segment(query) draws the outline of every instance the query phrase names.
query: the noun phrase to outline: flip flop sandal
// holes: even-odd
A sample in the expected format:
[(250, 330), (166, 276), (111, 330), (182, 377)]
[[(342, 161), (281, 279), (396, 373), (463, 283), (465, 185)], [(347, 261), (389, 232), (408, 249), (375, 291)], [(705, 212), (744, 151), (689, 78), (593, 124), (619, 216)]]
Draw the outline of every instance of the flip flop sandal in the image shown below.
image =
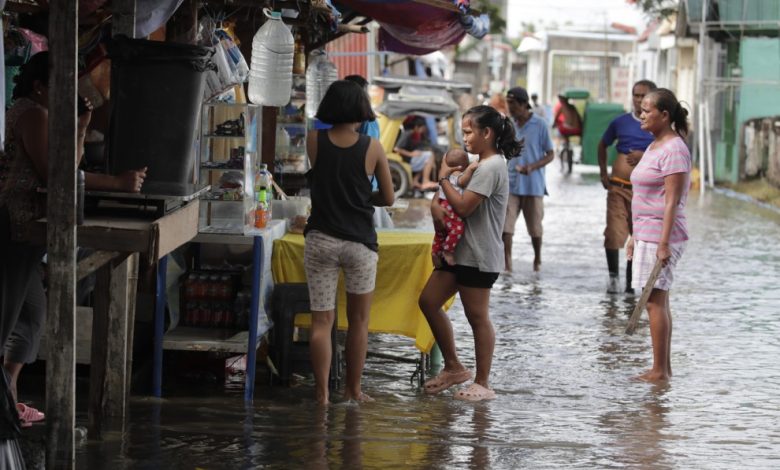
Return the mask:
[(33, 422), (37, 422), (41, 421), (45, 419), (45, 414), (36, 409), (28, 406), (22, 403), (17, 403), (16, 408), (19, 415), (19, 418), (22, 423), (22, 427), (27, 427), (31, 426)]
[(436, 376), (425, 382), (424, 388), (426, 393), (434, 395), (439, 393), (455, 385), (457, 385), (469, 380), (472, 378), (471, 370), (465, 369), (457, 372), (452, 372), (443, 370)]
[(482, 386), (476, 383), (473, 383), (465, 388), (460, 389), (454, 396), (455, 399), (473, 402), (477, 402), (487, 400), (491, 400), (496, 398), (496, 393), (491, 389)]

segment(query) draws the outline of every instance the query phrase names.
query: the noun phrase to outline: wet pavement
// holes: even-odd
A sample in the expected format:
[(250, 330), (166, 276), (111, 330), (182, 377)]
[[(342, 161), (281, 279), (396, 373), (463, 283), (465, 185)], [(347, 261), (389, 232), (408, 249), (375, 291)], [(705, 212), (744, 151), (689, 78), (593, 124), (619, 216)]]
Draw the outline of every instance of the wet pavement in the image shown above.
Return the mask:
[[(240, 391), (225, 391), (220, 387), (177, 387), (163, 401), (135, 396), (126, 430), (109, 433), (103, 442), (85, 441), (78, 447), (77, 468), (241, 469), (246, 468), (646, 468), (780, 468), (780, 256), (780, 214), (717, 194), (691, 194), (687, 210), (692, 238), (677, 271), (671, 297), (674, 325), (672, 349), (673, 380), (665, 387), (634, 382), (629, 379), (650, 366), (651, 350), (646, 314), (633, 337), (622, 333), (636, 299), (605, 294), (607, 278), (603, 244), (605, 194), (595, 173), (576, 166), (574, 174), (563, 178), (554, 164), (549, 167), (542, 271), (538, 276), (531, 272), (532, 250), (520, 221), (514, 245), (515, 274), (501, 277), (492, 291), (491, 314), (498, 334), (491, 382), (498, 395), (495, 401), (476, 405), (453, 400), (451, 391), (435, 397), (425, 396), (411, 380), (414, 365), (370, 357), (363, 386), (377, 401), (362, 406), (338, 402), (325, 409), (315, 407), (311, 380), (304, 378), (290, 388), (258, 386), (253, 406), (245, 408)], [(450, 310), (463, 362), (473, 367), (472, 339), (459, 301)], [(372, 349), (414, 356), (412, 341), (389, 335), (372, 335)]]

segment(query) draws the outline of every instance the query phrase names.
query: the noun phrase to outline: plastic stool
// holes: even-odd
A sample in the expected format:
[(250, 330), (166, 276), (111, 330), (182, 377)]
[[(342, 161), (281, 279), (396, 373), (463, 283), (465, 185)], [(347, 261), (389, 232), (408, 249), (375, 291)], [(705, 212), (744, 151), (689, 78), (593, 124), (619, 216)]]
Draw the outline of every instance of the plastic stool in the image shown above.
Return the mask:
[[(278, 379), (282, 385), (288, 386), (293, 370), (294, 363), (300, 362), (310, 363), (308, 342), (293, 342), (295, 315), (302, 313), (310, 313), (310, 308), (308, 288), (307, 283), (283, 283), (274, 285), (271, 314), (273, 323), (271, 332), (272, 348), (269, 352), (279, 374)], [(329, 387), (334, 390), (340, 386), (340, 353), (337, 341), (337, 331), (338, 315), (336, 311), (336, 316), (331, 333), (332, 359), (329, 377)]]

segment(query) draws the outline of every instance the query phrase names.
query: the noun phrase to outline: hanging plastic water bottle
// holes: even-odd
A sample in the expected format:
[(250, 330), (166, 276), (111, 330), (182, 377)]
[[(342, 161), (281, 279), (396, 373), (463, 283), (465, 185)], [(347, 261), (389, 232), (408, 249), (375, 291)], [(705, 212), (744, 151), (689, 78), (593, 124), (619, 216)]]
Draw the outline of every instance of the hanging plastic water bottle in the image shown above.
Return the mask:
[(268, 106), (283, 106), (290, 102), (292, 86), (292, 73), (294, 46), (294, 38), (289, 29), (282, 21), (280, 12), (272, 12), (268, 9), (263, 9), (268, 19), (254, 36), (252, 49), (251, 68), (249, 75), (248, 97), (252, 103)]
[(309, 118), (314, 118), (318, 107), (328, 88), (332, 83), (338, 79), (338, 71), (336, 65), (328, 60), (325, 51), (318, 49), (311, 52), (310, 57), (309, 65), (306, 72), (306, 113)]
[(281, 161), (282, 164), (287, 160), (290, 152), (290, 136), (286, 129), (282, 126), (278, 126), (276, 133), (276, 141), (275, 156), (277, 160)]

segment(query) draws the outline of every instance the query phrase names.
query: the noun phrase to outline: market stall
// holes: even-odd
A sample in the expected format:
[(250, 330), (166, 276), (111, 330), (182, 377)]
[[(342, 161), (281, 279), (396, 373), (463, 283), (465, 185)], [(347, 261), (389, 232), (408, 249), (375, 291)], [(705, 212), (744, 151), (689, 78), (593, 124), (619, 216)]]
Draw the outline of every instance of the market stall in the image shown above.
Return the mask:
[[(247, 354), (246, 401), (253, 399), (255, 356), (261, 335), (270, 327), (266, 313), (272, 284), (271, 265), (278, 282), (303, 280), (301, 235), (284, 235), (288, 216), (267, 222), (275, 192), (262, 184), (264, 170), (305, 190), (302, 176), (309, 166), (302, 143), (313, 122), (305, 110), (316, 106), (307, 67), (311, 52), (345, 33), (366, 31), (364, 25), (389, 7), (379, 2), (339, 2), (343, 14), (329, 2), (276, 2), (275, 18), (293, 29), (295, 52), (289, 99), (280, 104), (266, 102), (248, 103), (243, 84), (251, 74), (241, 68), (241, 60), (252, 55), (254, 33), (267, 22), (260, 11), (266, 4), (245, 0), (208, 1), (206, 6), (244, 12), (233, 33), (220, 16), (208, 36), (200, 37), (199, 3), (193, 0), (82, 2), (11, 1), (17, 11), (47, 12), (50, 65), (49, 142), (48, 188), (48, 211), (37, 236), (46, 239), (49, 263), (47, 388), (46, 393), (47, 457), (50, 467), (74, 466), (76, 281), (93, 271), (100, 274), (94, 301), (90, 414), (91, 437), (99, 438), (101, 426), (108, 417), (125, 415), (130, 379), (136, 282), (139, 263), (155, 272), (153, 395), (162, 394), (163, 350), (210, 351)], [(75, 126), (78, 94), (112, 104), (103, 108), (105, 132), (112, 134), (105, 145), (109, 159), (103, 171), (116, 173), (140, 166), (149, 166), (149, 184), (195, 185), (192, 190), (158, 191), (156, 195), (185, 197), (177, 203), (157, 202), (152, 216), (128, 213), (126, 206), (109, 215), (87, 212), (84, 224), (77, 226), (77, 165), (81, 158)], [(429, 233), (384, 232), (380, 236), (380, 259), (377, 295), (370, 330), (411, 336), (420, 352), (429, 352), (434, 340), (417, 306), (417, 297), (431, 270)], [(186, 266), (181, 285), (185, 302), (168, 301), (168, 255), (193, 239), (198, 246), (244, 247), (249, 281), (231, 286), (231, 274), (198, 271), (197, 262)], [(142, 44), (120, 59), (120, 52), (112, 51), (112, 66), (105, 65), (104, 36), (113, 36), (115, 44), (120, 33), (129, 38), (124, 44), (137, 45), (132, 38), (144, 35), (197, 45), (215, 58), (201, 61), (197, 72), (209, 74), (204, 89), (169, 70), (152, 79), (139, 60), (171, 65), (166, 55), (150, 51), (160, 44)], [(423, 7), (448, 25), (446, 45), (465, 34), (458, 21), (465, 13), (446, 0), (404, 2), (404, 8)], [(231, 302), (250, 312), (243, 324), (224, 306)], [(383, 28), (390, 33), (406, 20), (397, 16), (384, 18)], [(97, 252), (77, 264), (76, 246), (95, 248)], [(175, 145), (163, 149), (164, 158), (154, 154), (154, 144)], [(184, 88), (197, 100), (176, 101)], [(186, 109), (186, 116), (173, 119), (165, 114)], [(412, 27), (419, 33), (431, 29), (416, 21)], [(79, 69), (77, 57), (87, 64), (87, 70)], [(105, 87), (110, 70), (111, 94)], [(259, 81), (261, 85), (277, 84), (275, 80)], [(237, 295), (248, 287), (248, 298)], [(233, 84), (229, 100), (223, 96)], [(154, 185), (144, 184), (147, 195)]]

